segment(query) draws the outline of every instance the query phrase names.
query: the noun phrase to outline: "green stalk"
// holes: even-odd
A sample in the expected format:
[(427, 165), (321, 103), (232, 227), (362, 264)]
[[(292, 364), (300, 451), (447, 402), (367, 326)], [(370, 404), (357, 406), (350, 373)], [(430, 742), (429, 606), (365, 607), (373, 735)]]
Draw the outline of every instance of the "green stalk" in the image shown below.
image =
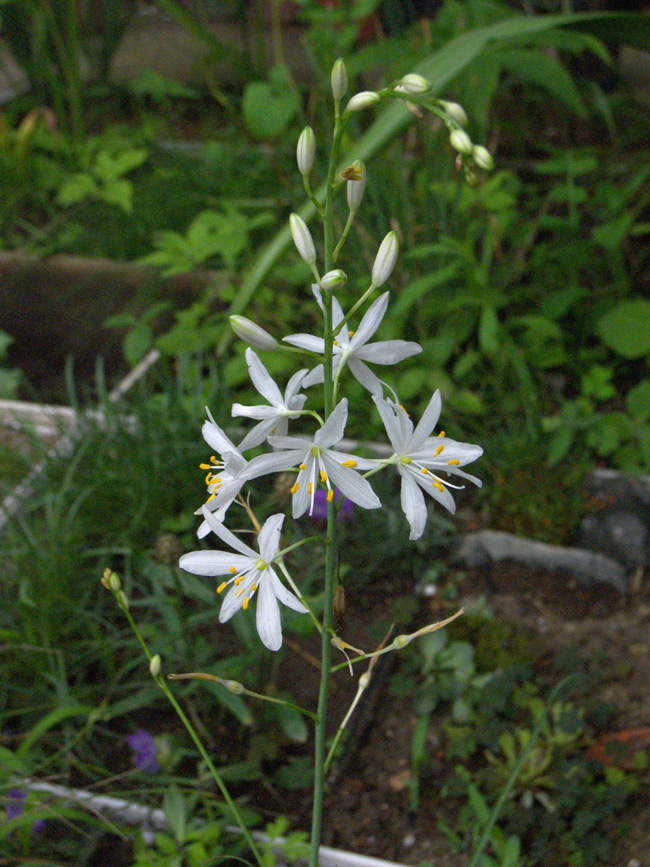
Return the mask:
[[(331, 653), (331, 638), (333, 618), (333, 600), (336, 587), (337, 539), (336, 506), (333, 499), (328, 504), (323, 625), (321, 636), (321, 675), (315, 733), (314, 788), (310, 860), (309, 867), (318, 867), (321, 833), (326, 769), (325, 764), (325, 751), (327, 712), (330, 683)], [(334, 177), (339, 155), (343, 126), (340, 115), (340, 103), (335, 101), (335, 122), (326, 189), (324, 224), (324, 269), (326, 274), (332, 267), (334, 242), (333, 209)], [(333, 409), (333, 396), (332, 357), (333, 351), (332, 294), (323, 296), (324, 326), (324, 413), (326, 421)]]

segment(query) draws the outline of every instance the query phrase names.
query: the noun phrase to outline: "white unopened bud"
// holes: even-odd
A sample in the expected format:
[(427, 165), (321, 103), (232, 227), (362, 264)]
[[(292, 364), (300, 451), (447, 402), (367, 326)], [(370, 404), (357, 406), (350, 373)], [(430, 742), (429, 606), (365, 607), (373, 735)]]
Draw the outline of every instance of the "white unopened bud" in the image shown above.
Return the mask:
[(111, 572), (109, 578), (109, 586), (112, 591), (116, 593), (121, 590), (121, 584), (119, 576), (115, 572)]
[(366, 183), (366, 171), (365, 164), (361, 161), (355, 161), (354, 166), (358, 165), (360, 178), (347, 181), (346, 190), (347, 200), (350, 211), (356, 212), (360, 206), (365, 191)]
[(414, 95), (421, 95), (428, 92), (432, 88), (432, 84), (427, 79), (420, 75), (415, 73), (405, 75), (400, 81), (401, 89), (407, 93)]
[(485, 146), (475, 145), (472, 150), (472, 156), (475, 163), (478, 167), (487, 171), (491, 171), (494, 167), (494, 161), (492, 156)]
[(311, 127), (307, 126), (303, 130), (299, 137), (297, 145), (297, 163), (299, 171), (303, 175), (308, 175), (313, 166), (315, 155), (315, 138), (314, 133)]
[(151, 658), (149, 666), (150, 672), (153, 677), (157, 677), (160, 673), (161, 667), (161, 658), (159, 654), (156, 654)]
[(392, 230), (386, 236), (382, 242), (376, 256), (372, 271), (372, 284), (376, 287), (382, 286), (390, 276), (394, 268), (399, 249), (399, 245), (396, 233)]
[(379, 94), (371, 91), (363, 91), (354, 95), (349, 101), (345, 110), (347, 112), (353, 112), (360, 111), (377, 104), (380, 100)]
[(439, 101), (439, 103), (448, 116), (461, 126), (466, 128), (468, 121), (467, 115), (464, 109), (460, 104), (453, 102)]
[(230, 315), (229, 320), (232, 329), (239, 338), (251, 347), (265, 351), (275, 351), (280, 345), (274, 337), (254, 322), (244, 316), (236, 315)]
[(308, 228), (303, 219), (298, 214), (290, 214), (290, 227), (294, 243), (302, 259), (310, 266), (315, 264), (316, 260), (316, 254), (313, 240)]
[(469, 155), (472, 153), (473, 147), (471, 140), (467, 134), (462, 130), (453, 130), (450, 136), (450, 143), (454, 149), (463, 154)]
[(242, 684), (236, 681), (232, 680), (225, 680), (221, 681), (226, 688), (233, 694), (240, 695), (244, 693), (244, 688)]
[(343, 270), (336, 269), (326, 273), (320, 280), (320, 288), (326, 292), (331, 292), (343, 286), (347, 283), (347, 276)]
[(331, 86), (334, 99), (339, 100), (344, 96), (347, 91), (348, 85), (348, 77), (346, 67), (342, 58), (338, 58), (334, 63), (331, 75)]

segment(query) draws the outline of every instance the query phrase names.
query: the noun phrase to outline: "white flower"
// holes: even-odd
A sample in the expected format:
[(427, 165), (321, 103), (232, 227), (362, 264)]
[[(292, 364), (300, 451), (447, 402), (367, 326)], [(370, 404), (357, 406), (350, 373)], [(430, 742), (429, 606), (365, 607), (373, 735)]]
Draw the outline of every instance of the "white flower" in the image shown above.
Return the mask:
[(282, 629), (278, 600), (288, 607), (303, 614), (307, 610), (303, 603), (281, 583), (272, 565), (277, 555), (284, 515), (276, 514), (268, 518), (258, 536), (259, 553), (236, 537), (204, 507), (204, 518), (210, 529), (224, 542), (239, 553), (235, 554), (229, 551), (195, 551), (182, 556), (179, 562), (180, 567), (194, 575), (211, 576), (231, 575), (216, 590), (220, 594), (228, 585), (232, 585), (225, 597), (220, 612), (219, 619), (223, 624), (242, 608), (246, 610), (253, 595), (258, 591), (256, 618), (257, 630), (264, 645), (271, 650), (278, 650), (282, 644)]
[(298, 467), (298, 475), (292, 489), (292, 515), (296, 520), (309, 509), (310, 515), (313, 510), (315, 494), (320, 480), (327, 490), (327, 499), (332, 501), (335, 485), (344, 496), (361, 507), (369, 509), (380, 507), (380, 502), (367, 480), (358, 474), (358, 470), (371, 469), (377, 465), (376, 461), (336, 451), (331, 448), (342, 439), (348, 412), (347, 400), (343, 399), (335, 408), (325, 423), (311, 439), (295, 437), (268, 437), (268, 443), (278, 451), (253, 458), (244, 473), (245, 479), (253, 479), (266, 474)]
[[(380, 341), (369, 344), (369, 340), (374, 335), (384, 316), (388, 305), (389, 293), (385, 292), (367, 310), (356, 331), (348, 331), (346, 325), (340, 327), (344, 317), (342, 309), (336, 298), (332, 297), (333, 311), (333, 331), (335, 335), (335, 341), (333, 349), (333, 368), (335, 373), (341, 365), (347, 364), (353, 376), (367, 389), (373, 394), (383, 395), (381, 382), (365, 362), (387, 365), (392, 365), (422, 351), (421, 346), (414, 342), (400, 340)], [(322, 355), (324, 351), (324, 339), (306, 334), (297, 334), (283, 338), (290, 344)], [(319, 365), (303, 379), (303, 385), (307, 387), (323, 381), (323, 366)], [(317, 300), (321, 307), (323, 303), (317, 287), (313, 287)]]
[(436, 391), (415, 430), (403, 408), (392, 402), (373, 396), (395, 453), (389, 462), (395, 463), (402, 478), (401, 493), (401, 504), (411, 529), (409, 539), (414, 540), (421, 538), (428, 515), (422, 489), (429, 494), (451, 512), (455, 512), (455, 503), (447, 487), (459, 487), (442, 478), (437, 473), (455, 474), (469, 480), (481, 487), (479, 479), (463, 472), (460, 468), (481, 456), (483, 450), (480, 446), (448, 440), (443, 433), (437, 436), (429, 436), (438, 421), (441, 409), (440, 391)]
[[(245, 482), (241, 474), (249, 464), (227, 436), (215, 422), (208, 408), (206, 408), (209, 420), (203, 423), (202, 433), (205, 440), (221, 457), (220, 462), (213, 454), (209, 464), (200, 464), (201, 468), (209, 471), (206, 477), (206, 483), (210, 496), (205, 506), (209, 512), (215, 512), (218, 519), (222, 521), (227, 510), (239, 493)], [(211, 529), (204, 519), (197, 532), (198, 537), (203, 538)], [(194, 514), (203, 515), (203, 506)]]
[(230, 325), (237, 336), (252, 347), (266, 351), (273, 351), (279, 348), (279, 345), (275, 338), (257, 324), (246, 317), (234, 314), (229, 317)]
[(386, 282), (393, 270), (396, 262), (399, 250), (399, 245), (396, 233), (392, 230), (384, 238), (380, 246), (376, 256), (372, 271), (372, 282), (375, 287), (380, 287)]
[(298, 215), (292, 213), (290, 216), (290, 229), (294, 243), (302, 259), (310, 266), (314, 265), (316, 261), (316, 253), (314, 243), (310, 232), (304, 220)]
[(256, 389), (268, 402), (271, 406), (260, 406), (248, 407), (235, 402), (232, 407), (232, 417), (242, 416), (260, 420), (239, 444), (239, 451), (243, 452), (264, 442), (269, 434), (287, 435), (288, 418), (296, 418), (300, 413), (306, 400), (306, 396), (297, 394), (307, 373), (306, 369), (300, 370), (292, 376), (288, 383), (283, 397), (278, 387), (259, 358), (253, 350), (249, 348), (246, 351), (246, 359), (251, 379)]

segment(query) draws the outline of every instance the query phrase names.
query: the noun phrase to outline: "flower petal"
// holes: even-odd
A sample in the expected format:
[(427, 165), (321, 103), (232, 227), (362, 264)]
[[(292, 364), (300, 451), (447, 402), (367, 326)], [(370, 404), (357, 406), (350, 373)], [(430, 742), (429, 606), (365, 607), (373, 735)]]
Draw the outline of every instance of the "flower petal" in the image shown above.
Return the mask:
[(452, 495), (442, 482), (440, 482), (440, 487), (431, 483), (431, 477), (420, 473), (416, 468), (408, 467), (404, 470), (410, 474), (421, 488), (443, 506), (451, 513), (454, 514), (456, 510), (456, 506)]
[(322, 338), (302, 333), (291, 335), (283, 338), (283, 341), (288, 343), (291, 345), (322, 355), (324, 351), (324, 341)]
[(417, 540), (422, 536), (427, 518), (427, 510), (424, 497), (417, 483), (399, 466), (400, 473), (402, 477), (401, 494), (401, 505), (410, 527), (410, 531), (409, 540)]
[(256, 626), (262, 643), (270, 650), (275, 651), (279, 650), (282, 644), (282, 633), (280, 612), (278, 602), (271, 582), (266, 574), (262, 574), (260, 581), (257, 599)]
[(285, 587), (273, 569), (269, 568), (267, 572), (272, 582), (273, 591), (280, 602), (293, 610), (302, 613), (306, 613), (308, 609), (298, 598), (296, 595)]
[(258, 558), (258, 552), (246, 544), (229, 530), (225, 526), (221, 521), (204, 506), (202, 509), (203, 516), (212, 531), (224, 542), (235, 550), (248, 557), (254, 558), (254, 563)]
[[(292, 375), (288, 382), (285, 390), (284, 401), (285, 406), (290, 409), (301, 409), (307, 397), (302, 395), (298, 396), (303, 380), (309, 371), (305, 368), (298, 371)], [(299, 406), (297, 401), (301, 401)]]
[(245, 451), (251, 449), (263, 443), (271, 433), (275, 433), (279, 423), (277, 416), (261, 421), (261, 422), (253, 427), (239, 444), (239, 451)]
[(381, 382), (377, 377), (364, 362), (355, 357), (349, 357), (347, 363), (350, 371), (357, 381), (367, 389), (373, 395), (383, 396), (383, 390)]
[(379, 508), (382, 504), (368, 481), (361, 476), (357, 471), (351, 468), (344, 468), (329, 452), (325, 451), (321, 453), (321, 459), (328, 475), (344, 496), (361, 507), (368, 509)]
[(442, 407), (440, 391), (436, 390), (432, 397), (415, 430), (408, 444), (409, 454), (420, 448), (432, 431), (438, 421)]
[(244, 594), (238, 592), (240, 588), (232, 584), (224, 599), (219, 614), (219, 621), (223, 623), (227, 622), (235, 613), (241, 609), (245, 598)]
[[(292, 449), (293, 450), (275, 452), (259, 455), (251, 460), (245, 470), (241, 473), (240, 478), (242, 482), (250, 480), (272, 473), (288, 469), (297, 465), (301, 462), (304, 455), (304, 449), (300, 450)], [(271, 440), (277, 439), (282, 440), (287, 440), (293, 438), (279, 437), (271, 437), (268, 441), (272, 444)]]
[(179, 563), (180, 568), (192, 574), (204, 576), (219, 576), (229, 574), (233, 566), (238, 573), (244, 571), (252, 566), (257, 561), (251, 561), (251, 557), (224, 551), (194, 551), (181, 556)]
[(356, 357), (368, 362), (385, 365), (389, 365), (398, 363), (406, 358), (422, 352), (422, 347), (417, 343), (411, 341), (397, 340), (389, 340), (387, 341), (380, 341), (360, 347), (355, 353)]
[(376, 395), (372, 396), (381, 418), (390, 441), (395, 453), (399, 455), (403, 455), (406, 442), (396, 414), (395, 405), (383, 399)]
[(343, 437), (344, 430), (348, 414), (348, 401), (344, 397), (334, 409), (325, 423), (316, 433), (313, 440), (315, 445), (322, 448), (328, 448), (338, 443)]
[(265, 562), (270, 563), (273, 559), (279, 547), (281, 530), (285, 518), (284, 514), (279, 513), (271, 516), (264, 523), (258, 536), (258, 545), (261, 557)]
[(351, 349), (355, 351), (366, 343), (374, 334), (378, 328), (386, 312), (389, 299), (389, 292), (385, 292), (375, 300), (365, 313), (350, 343)]
[(248, 406), (237, 403), (233, 403), (231, 413), (232, 417), (245, 417), (260, 420), (262, 420), (277, 416), (279, 410), (274, 406), (261, 405), (253, 406)]
[(272, 405), (276, 407), (282, 405), (282, 395), (280, 390), (255, 352), (250, 347), (246, 349), (245, 355), (251, 380), (259, 393)]
[(221, 429), (212, 421), (205, 421), (202, 427), (202, 434), (208, 445), (218, 453), (222, 455), (229, 451), (236, 452), (237, 450), (235, 446)]

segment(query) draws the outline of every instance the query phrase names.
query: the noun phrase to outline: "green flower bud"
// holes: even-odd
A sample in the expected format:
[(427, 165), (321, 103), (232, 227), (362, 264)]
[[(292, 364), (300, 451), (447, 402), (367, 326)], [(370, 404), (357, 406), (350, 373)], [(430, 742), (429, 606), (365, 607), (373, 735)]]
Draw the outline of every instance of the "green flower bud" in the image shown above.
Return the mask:
[(494, 163), (493, 158), (489, 151), (484, 147), (479, 145), (475, 145), (472, 150), (472, 157), (475, 163), (478, 167), (487, 171), (491, 171), (494, 167)]
[(229, 320), (232, 329), (239, 338), (253, 348), (265, 351), (273, 351), (279, 348), (280, 345), (274, 337), (254, 322), (244, 316), (238, 315), (230, 315)]
[(119, 577), (115, 572), (111, 572), (108, 580), (110, 589), (116, 594), (121, 588), (121, 583)]
[(404, 76), (401, 80), (400, 84), (402, 89), (406, 92), (413, 95), (421, 95), (428, 92), (432, 88), (432, 84), (427, 79), (420, 75), (415, 73), (411, 73)]
[(313, 240), (308, 228), (303, 219), (298, 214), (290, 214), (290, 227), (294, 243), (302, 259), (310, 266), (314, 265), (316, 261), (316, 254)]
[(344, 112), (354, 112), (359, 111), (377, 104), (381, 101), (378, 93), (370, 91), (363, 91), (354, 95), (349, 101)]
[(123, 590), (120, 590), (117, 594), (117, 599), (118, 603), (123, 609), (128, 610), (129, 606), (129, 602), (127, 597)]
[(331, 82), (332, 92), (335, 100), (340, 100), (346, 93), (348, 86), (348, 77), (346, 67), (342, 58), (338, 58), (334, 63), (331, 75)]
[(399, 249), (399, 245), (396, 233), (393, 230), (386, 235), (381, 244), (375, 259), (372, 272), (372, 284), (376, 287), (382, 286), (390, 276), (394, 268)]
[(313, 166), (315, 155), (315, 138), (314, 133), (311, 127), (307, 126), (303, 130), (298, 140), (297, 147), (297, 162), (300, 173), (304, 176), (309, 174)]
[(232, 680), (226, 680), (228, 681), (223, 681), (223, 685), (232, 693), (236, 695), (240, 695), (244, 693), (244, 688), (242, 684), (236, 681)]
[(336, 269), (326, 273), (321, 279), (319, 284), (321, 289), (326, 292), (331, 292), (343, 286), (347, 283), (347, 275), (341, 269)]
[(150, 661), (149, 668), (150, 672), (153, 677), (157, 677), (160, 673), (161, 667), (161, 658), (159, 654), (155, 654)]
[(473, 146), (471, 140), (467, 134), (462, 130), (453, 130), (450, 136), (450, 143), (454, 149), (463, 154), (468, 155), (472, 154)]
[(467, 127), (468, 119), (466, 113), (462, 106), (454, 102), (448, 102), (440, 100), (439, 104), (450, 118), (463, 127)]

